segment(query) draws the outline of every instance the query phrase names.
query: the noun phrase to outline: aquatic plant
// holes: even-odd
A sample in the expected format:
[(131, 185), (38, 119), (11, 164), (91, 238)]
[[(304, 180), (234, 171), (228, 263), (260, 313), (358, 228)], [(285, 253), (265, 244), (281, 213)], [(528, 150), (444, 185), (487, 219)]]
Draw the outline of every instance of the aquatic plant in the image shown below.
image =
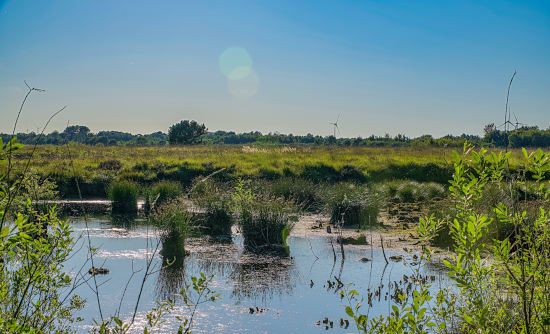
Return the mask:
[(325, 207), (331, 217), (331, 222), (335, 224), (341, 224), (344, 226), (356, 226), (360, 228), (364, 228), (376, 224), (379, 212), (380, 205), (378, 195), (365, 186), (363, 186), (347, 183), (341, 183), (333, 186), (325, 187), (324, 194)]
[(161, 239), (177, 237), (184, 241), (190, 231), (190, 225), (192, 218), (192, 214), (187, 209), (185, 202), (180, 198), (168, 201), (162, 204), (156, 209), (155, 213), (150, 216), (149, 219), (154, 226), (161, 232)]
[(206, 180), (201, 178), (196, 180), (192, 187), (192, 191), (190, 195), (193, 204), (199, 207), (202, 211), (194, 214), (194, 222), (202, 232), (213, 236), (226, 235), (231, 235), (231, 227), (233, 223), (233, 219), (231, 207), (231, 200), (229, 192), (221, 187), (210, 179)]
[(160, 181), (151, 187), (150, 193), (153, 198), (157, 198), (157, 204), (163, 203), (168, 200), (175, 199), (183, 193), (180, 183), (173, 181)]
[(293, 204), (281, 198), (272, 197), (268, 195), (253, 192), (245, 182), (241, 180), (235, 188), (233, 195), (233, 205), (237, 212), (237, 222), (241, 229), (243, 235), (245, 247), (250, 250), (257, 251), (273, 251), (282, 252), (286, 251), (286, 240), (293, 225), (297, 221), (296, 210)]
[(138, 185), (130, 181), (118, 181), (113, 183), (109, 186), (109, 190), (108, 192), (109, 198), (112, 202), (112, 211), (115, 213), (132, 213), (137, 211), (137, 200), (139, 192), (139, 188)]

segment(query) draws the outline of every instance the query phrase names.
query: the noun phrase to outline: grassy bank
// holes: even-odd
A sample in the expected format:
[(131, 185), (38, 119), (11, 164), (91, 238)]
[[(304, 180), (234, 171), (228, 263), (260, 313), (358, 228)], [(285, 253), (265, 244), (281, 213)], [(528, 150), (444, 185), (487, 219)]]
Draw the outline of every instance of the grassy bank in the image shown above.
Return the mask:
[[(393, 148), (291, 147), (257, 148), (253, 147), (229, 146), (140, 147), (106, 147), (71, 144), (70, 155), (66, 146), (39, 146), (30, 164), (30, 168), (42, 176), (51, 178), (58, 185), (61, 196), (72, 197), (76, 195), (76, 190), (72, 165), (74, 164), (76, 176), (79, 181), (83, 196), (106, 196), (109, 184), (115, 180), (129, 180), (144, 185), (150, 185), (163, 180), (177, 181), (184, 187), (188, 186), (196, 176), (208, 174), (223, 168), (223, 171), (215, 175), (216, 179), (222, 181), (233, 180), (239, 177), (270, 180), (292, 177), (318, 182), (332, 182), (347, 181), (373, 183), (396, 179), (415, 180), (413, 181), (446, 183), (452, 174), (451, 157), (451, 149), (437, 148)], [(26, 147), (14, 154), (14, 166), (16, 171), (23, 169), (31, 153), (32, 147)], [(513, 151), (512, 168), (521, 153)]]

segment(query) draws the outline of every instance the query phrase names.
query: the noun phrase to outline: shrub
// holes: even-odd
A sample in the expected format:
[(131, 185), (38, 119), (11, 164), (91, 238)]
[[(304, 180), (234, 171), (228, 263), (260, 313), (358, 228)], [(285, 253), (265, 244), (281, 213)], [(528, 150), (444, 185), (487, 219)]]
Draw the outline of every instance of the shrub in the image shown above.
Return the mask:
[(129, 181), (118, 181), (111, 184), (109, 188), (109, 198), (112, 202), (112, 211), (116, 213), (124, 213), (126, 212), (131, 213), (137, 211), (137, 199), (139, 191), (137, 184)]
[(379, 211), (379, 200), (377, 195), (364, 186), (358, 186), (353, 184), (341, 183), (336, 185), (327, 187), (324, 193), (325, 199), (325, 206), (331, 217), (331, 222), (337, 224), (343, 224), (343, 226), (356, 226), (362, 228), (376, 224)]
[(173, 181), (160, 181), (154, 185), (151, 189), (151, 194), (153, 198), (157, 198), (156, 203), (160, 204), (169, 200), (174, 199), (183, 194), (181, 185), (177, 182)]

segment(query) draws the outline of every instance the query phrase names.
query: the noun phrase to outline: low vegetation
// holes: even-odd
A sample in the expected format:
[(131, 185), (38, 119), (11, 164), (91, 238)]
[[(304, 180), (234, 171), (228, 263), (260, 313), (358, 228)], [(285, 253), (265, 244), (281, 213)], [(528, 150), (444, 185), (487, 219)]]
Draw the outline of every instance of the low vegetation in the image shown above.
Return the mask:
[(379, 212), (380, 204), (378, 194), (371, 190), (366, 186), (356, 185), (352, 183), (341, 183), (334, 186), (325, 188), (324, 193), (324, 201), (326, 210), (330, 215), (330, 221), (335, 224), (348, 227), (351, 226), (359, 228), (364, 228), (376, 225)]
[(214, 236), (231, 235), (231, 229), (234, 220), (231, 205), (231, 198), (228, 190), (221, 188), (221, 186), (210, 180), (198, 179), (194, 184), (192, 188), (191, 197), (192, 202), (200, 211), (194, 214), (194, 221), (198, 226), (202, 233)]
[(270, 251), (283, 252), (287, 251), (286, 246), (286, 240), (294, 224), (297, 220), (296, 209), (293, 204), (281, 198), (272, 197), (268, 195), (254, 192), (247, 183), (241, 180), (235, 188), (233, 195), (233, 203), (234, 207), (237, 212), (237, 222), (241, 229), (244, 240), (244, 244), (247, 249), (254, 251)]
[(113, 213), (135, 213), (137, 210), (137, 200), (139, 192), (138, 185), (132, 182), (128, 181), (118, 181), (112, 183), (109, 188), (108, 195), (109, 193), (109, 198), (112, 202), (112, 209)]

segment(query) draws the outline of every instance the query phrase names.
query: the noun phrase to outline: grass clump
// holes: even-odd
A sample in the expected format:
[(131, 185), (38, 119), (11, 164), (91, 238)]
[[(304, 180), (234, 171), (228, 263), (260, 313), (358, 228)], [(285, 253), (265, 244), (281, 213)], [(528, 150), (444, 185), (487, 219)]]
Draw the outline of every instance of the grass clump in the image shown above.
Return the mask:
[(199, 227), (202, 232), (212, 236), (231, 235), (231, 229), (233, 222), (230, 199), (229, 193), (211, 180), (206, 180), (202, 179), (194, 182), (191, 193), (191, 201), (203, 211), (195, 214), (194, 221)]
[(161, 181), (152, 186), (150, 193), (150, 196), (154, 199), (156, 199), (156, 203), (159, 204), (163, 203), (169, 200), (173, 200), (182, 195), (183, 192), (180, 183), (173, 181)]
[(163, 246), (160, 253), (163, 257), (164, 264), (177, 264), (182, 263), (183, 259), (186, 255), (185, 246), (185, 241), (191, 230), (192, 215), (188, 211), (181, 198), (168, 201), (157, 207), (155, 211), (149, 218), (150, 222), (160, 231), (160, 238)]
[(113, 213), (133, 213), (137, 211), (137, 199), (139, 192), (138, 185), (130, 181), (117, 181), (112, 183), (109, 187), (108, 195), (110, 200), (112, 201), (112, 209)]
[(376, 224), (379, 212), (380, 205), (378, 195), (365, 186), (360, 186), (353, 184), (345, 183), (341, 183), (325, 189), (325, 206), (331, 217), (331, 223), (338, 224), (345, 226), (356, 226), (360, 228), (365, 228)]
[(416, 203), (431, 199), (443, 198), (445, 195), (445, 187), (438, 183), (432, 182), (422, 183), (414, 181), (404, 180), (400, 181), (391, 181), (386, 183), (381, 189), (389, 201), (405, 203)]
[(308, 180), (297, 178), (283, 178), (273, 182), (268, 185), (269, 191), (272, 196), (284, 198), (285, 200), (294, 202), (301, 210), (310, 211), (318, 211), (322, 206), (322, 199), (319, 190), (319, 186)]
[(286, 240), (294, 224), (297, 220), (296, 209), (292, 203), (280, 197), (278, 198), (263, 194), (253, 192), (247, 184), (243, 181), (239, 181), (234, 191), (232, 198), (233, 204), (238, 213), (238, 221), (243, 235), (245, 248), (249, 250), (262, 252), (264, 251), (284, 253), (288, 253), (288, 248), (286, 244)]

